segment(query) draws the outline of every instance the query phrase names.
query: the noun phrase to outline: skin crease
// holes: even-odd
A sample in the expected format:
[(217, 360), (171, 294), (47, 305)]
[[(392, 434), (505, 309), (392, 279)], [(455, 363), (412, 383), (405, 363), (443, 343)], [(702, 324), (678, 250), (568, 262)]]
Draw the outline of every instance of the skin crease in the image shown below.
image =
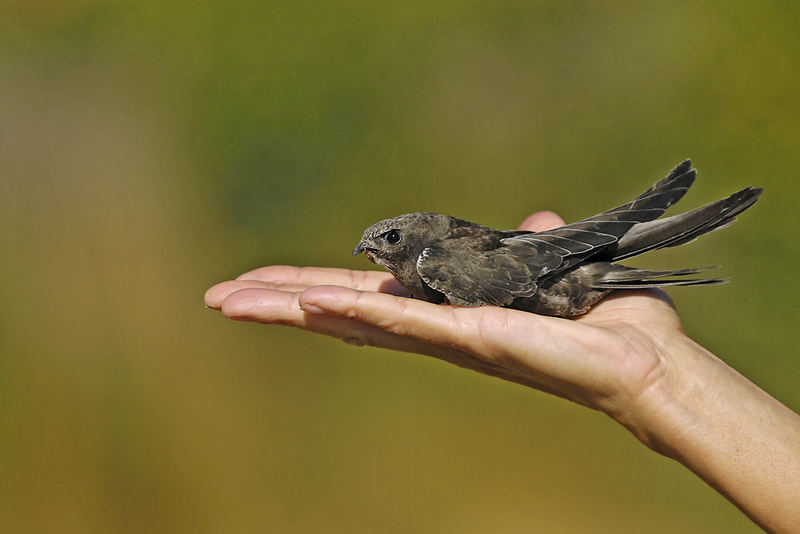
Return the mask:
[[(587, 313), (571, 320), (494, 307), (466, 308), (435, 304), (398, 296), (407, 292), (386, 272), (304, 267), (272, 266), (255, 270), (210, 288), (205, 295), (206, 305), (235, 320), (294, 326), (342, 339), (356, 345), (369, 345), (433, 356), (454, 364), (557, 395), (605, 413), (623, 425), (648, 447), (685, 465), (730, 500), (761, 527), (772, 532), (797, 532), (800, 524), (800, 417), (685, 335), (671, 301), (660, 291), (618, 291), (608, 296)], [(539, 212), (527, 218), (519, 229), (541, 231), (563, 225), (563, 219), (551, 212)]]

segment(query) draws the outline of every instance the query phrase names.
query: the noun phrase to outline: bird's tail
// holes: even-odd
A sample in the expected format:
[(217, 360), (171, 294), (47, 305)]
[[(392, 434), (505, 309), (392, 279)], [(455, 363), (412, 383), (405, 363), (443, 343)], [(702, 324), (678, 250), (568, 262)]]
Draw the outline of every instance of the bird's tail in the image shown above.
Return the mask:
[(599, 263), (595, 274), (595, 278), (591, 283), (591, 287), (598, 289), (638, 289), (671, 286), (705, 285), (725, 283), (728, 279), (712, 278), (699, 279), (695, 278), (685, 279), (666, 278), (670, 277), (690, 275), (715, 267), (694, 268), (675, 270), (651, 270), (634, 268), (615, 264)]
[[(669, 217), (636, 224), (607, 251), (610, 261), (619, 261), (652, 250), (685, 244), (704, 234), (723, 228), (733, 223), (738, 215), (754, 204), (762, 193), (764, 189), (748, 187), (725, 198), (688, 212)], [(678, 273), (674, 271), (667, 271), (663, 277)]]

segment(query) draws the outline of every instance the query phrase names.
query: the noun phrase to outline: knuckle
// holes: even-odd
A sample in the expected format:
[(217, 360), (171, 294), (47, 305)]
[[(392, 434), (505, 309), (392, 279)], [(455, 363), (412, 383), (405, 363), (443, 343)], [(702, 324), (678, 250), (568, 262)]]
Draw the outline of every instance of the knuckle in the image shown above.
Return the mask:
[(377, 326), (383, 330), (396, 335), (403, 336), (407, 336), (411, 335), (408, 325), (404, 324), (404, 319), (409, 318), (409, 300), (404, 298), (398, 298), (397, 312), (390, 317), (386, 317), (377, 323)]
[(503, 309), (486, 309), (480, 311), (475, 325), (475, 329), (477, 333), (476, 346), (477, 351), (482, 357), (498, 363), (503, 361), (508, 357), (502, 343), (510, 333), (510, 329), (508, 321), (508, 315)]
[(364, 332), (360, 331), (355, 331), (350, 333), (341, 339), (346, 343), (350, 345), (357, 346), (372, 346), (373, 344), (372, 340)]
[(347, 272), (349, 277), (350, 287), (357, 288), (359, 287), (359, 283), (357, 271), (353, 270), (348, 270)]

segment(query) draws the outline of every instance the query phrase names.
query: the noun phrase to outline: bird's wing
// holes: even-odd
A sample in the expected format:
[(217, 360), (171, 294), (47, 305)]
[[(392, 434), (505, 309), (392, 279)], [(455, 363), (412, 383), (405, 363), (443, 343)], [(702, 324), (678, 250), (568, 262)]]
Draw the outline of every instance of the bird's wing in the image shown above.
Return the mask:
[(551, 230), (534, 233), (521, 234), (503, 239), (501, 243), (508, 246), (525, 244), (538, 248), (548, 245), (550, 251), (560, 256), (564, 260), (558, 270), (566, 269), (614, 244), (636, 224), (657, 219), (672, 205), (680, 200), (695, 180), (696, 172), (691, 166), (690, 160), (685, 160), (671, 171), (668, 175), (632, 201), (592, 217)]
[(446, 295), (451, 303), (467, 306), (510, 304), (515, 298), (532, 296), (536, 292), (538, 279), (548, 274), (566, 269), (616, 243), (635, 224), (656, 219), (683, 196), (694, 181), (697, 172), (691, 168), (691, 161), (685, 160), (664, 178), (630, 202), (584, 220), (547, 231), (534, 233), (508, 233), (509, 237), (501, 239), (499, 247), (486, 251), (477, 251), (466, 242), (459, 239), (448, 239), (424, 250), (417, 260), (417, 270), (421, 278), (432, 288)]
[[(435, 246), (424, 249), (417, 261), (417, 270), (421, 278), (432, 288), (446, 295), (450, 303), (463, 306), (504, 305), (510, 304), (515, 298), (533, 295), (537, 291), (536, 279), (562, 264), (562, 258), (551, 251), (549, 245), (507, 246), (487, 251), (476, 251), (470, 248), (461, 240), (446, 240)], [(533, 262), (532, 254), (536, 256)]]

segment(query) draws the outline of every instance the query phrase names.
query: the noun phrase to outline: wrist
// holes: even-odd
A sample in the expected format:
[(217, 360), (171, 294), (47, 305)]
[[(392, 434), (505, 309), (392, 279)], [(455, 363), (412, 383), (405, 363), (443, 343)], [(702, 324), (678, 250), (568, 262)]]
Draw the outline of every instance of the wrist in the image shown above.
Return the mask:
[(765, 529), (778, 532), (791, 531), (800, 523), (800, 458), (800, 417), (694, 341), (684, 336), (673, 341), (663, 353), (661, 375), (635, 399), (624, 417), (616, 418), (650, 448), (685, 465), (728, 498)]
[(702, 426), (715, 420), (709, 403), (714, 401), (707, 396), (712, 395), (719, 401), (718, 390), (721, 384), (730, 385), (730, 381), (738, 382), (744, 378), (710, 352), (681, 332), (676, 332), (659, 343), (659, 365), (652, 372), (652, 378), (647, 384), (629, 403), (625, 409), (610, 415), (631, 432), (643, 443), (653, 450), (668, 457), (681, 461), (686, 452), (687, 440), (692, 433), (703, 433)]

